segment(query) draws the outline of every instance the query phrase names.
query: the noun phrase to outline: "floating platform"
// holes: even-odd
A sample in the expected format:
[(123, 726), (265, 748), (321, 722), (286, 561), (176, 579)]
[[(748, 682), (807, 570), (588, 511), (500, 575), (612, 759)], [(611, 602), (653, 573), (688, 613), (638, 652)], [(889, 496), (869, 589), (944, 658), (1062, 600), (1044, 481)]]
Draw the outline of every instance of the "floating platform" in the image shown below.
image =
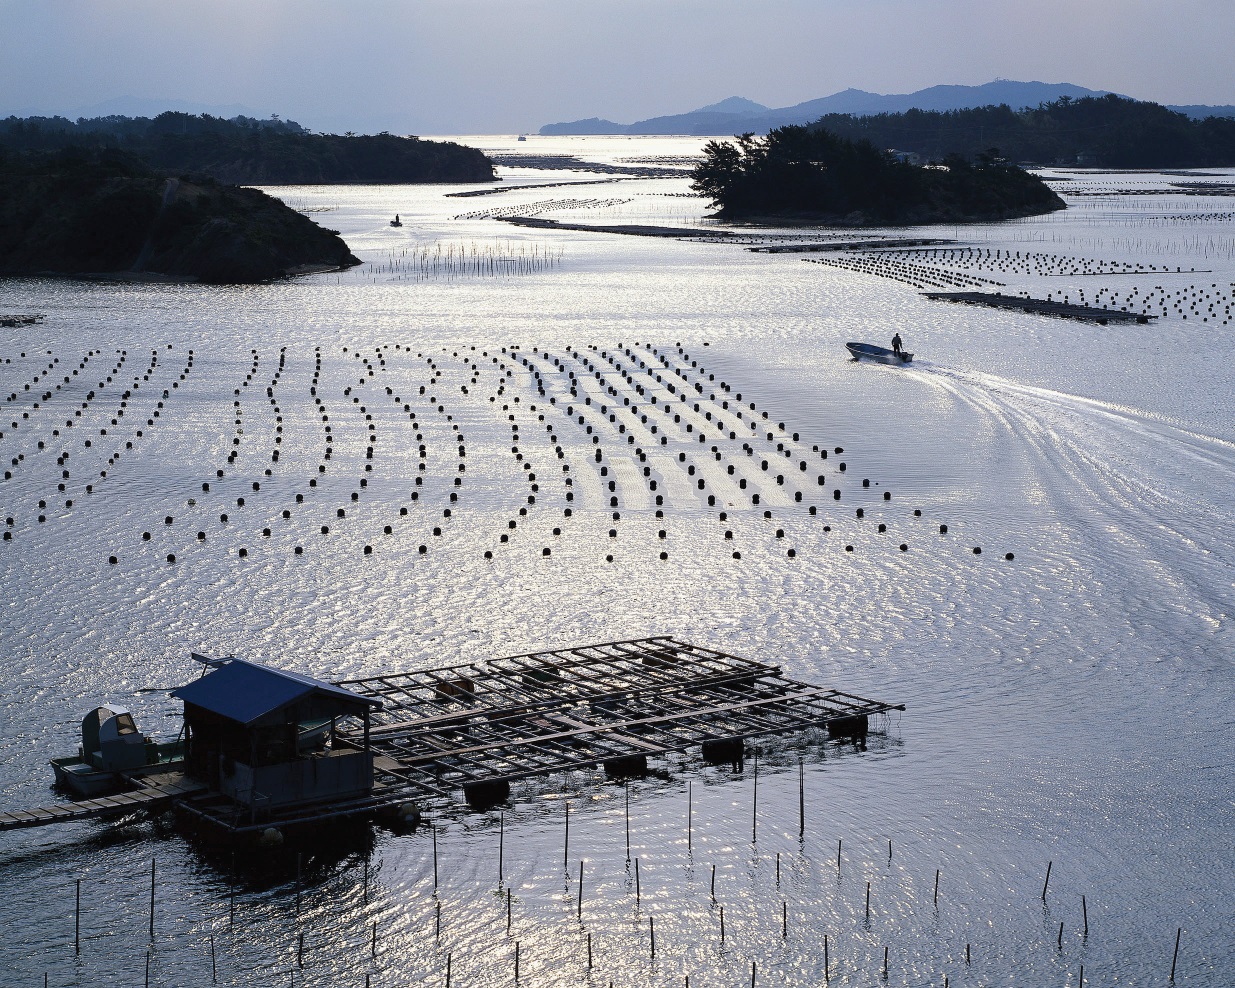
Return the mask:
[(856, 251), (867, 251), (881, 249), (913, 249), (955, 244), (955, 240), (928, 238), (899, 238), (897, 239), (871, 239), (828, 242), (784, 244), (748, 247), (749, 251), (763, 253), (806, 253)]
[[(544, 651), (419, 671), (326, 683), (236, 660), (197, 658), (217, 671), (175, 692), (186, 700), (186, 711), (230, 690), (233, 679), (273, 680), (292, 702), (294, 689), (309, 695), (333, 691), (364, 710), (364, 730), (331, 730), (331, 751), (313, 762), (313, 777), (330, 767), (322, 763), (372, 755), (372, 784), (282, 803), (242, 798), (177, 771), (128, 779), (134, 791), (26, 811), (0, 813), (0, 830), (173, 808), (209, 832), (231, 836), (396, 812), (411, 803), (416, 817), (422, 804), (455, 801), (460, 794), (474, 807), (492, 806), (509, 798), (512, 783), (558, 772), (603, 770), (610, 778), (645, 774), (649, 758), (697, 749), (704, 763), (741, 763), (748, 739), (821, 728), (832, 738), (863, 739), (870, 729), (870, 719), (905, 707), (788, 679), (778, 665), (740, 657), (666, 636)], [(231, 702), (246, 705), (236, 724), (257, 723), (267, 716), (249, 691)], [(280, 772), (303, 763), (294, 759), (262, 770)], [(287, 703), (273, 704), (271, 716), (282, 716)], [(233, 763), (233, 775), (246, 767)]]
[[(863, 737), (870, 718), (905, 706), (866, 699), (838, 690), (786, 679), (779, 666), (731, 655), (666, 636), (547, 651), (419, 672), (343, 681), (336, 685), (383, 701), (369, 730), (378, 773), (401, 781), (409, 799), (445, 799), (462, 792), (474, 806), (505, 800), (512, 782), (557, 772), (602, 767), (610, 775), (638, 774), (646, 768), (646, 758), (699, 748), (705, 757), (722, 751), (717, 761), (740, 761), (745, 739), (815, 728), (827, 728), (832, 736)], [(356, 735), (350, 742), (360, 748), (363, 739)]]
[(1157, 317), (1143, 314), (1032, 298), (1009, 296), (996, 293), (976, 292), (923, 292), (926, 298), (944, 301), (984, 305), (992, 307), (1094, 322), (1104, 325), (1111, 322), (1146, 324)]

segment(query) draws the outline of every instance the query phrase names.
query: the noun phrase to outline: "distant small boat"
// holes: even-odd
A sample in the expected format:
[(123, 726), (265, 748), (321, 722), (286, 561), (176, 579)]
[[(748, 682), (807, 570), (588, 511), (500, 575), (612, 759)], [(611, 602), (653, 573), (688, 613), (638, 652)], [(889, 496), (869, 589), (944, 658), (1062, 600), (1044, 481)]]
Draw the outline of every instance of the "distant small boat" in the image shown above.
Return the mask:
[(895, 364), (912, 362), (913, 353), (903, 351), (897, 354), (894, 350), (870, 344), (855, 342), (849, 342), (845, 344), (855, 360), (866, 359), (884, 363)]
[(525, 142), (527, 139), (526, 135), (519, 135), (517, 139), (520, 142)]
[(396, 213), (396, 215), (394, 219), (390, 221), (390, 226), (395, 227), (400, 227), (403, 225), (400, 218), (399, 214)]

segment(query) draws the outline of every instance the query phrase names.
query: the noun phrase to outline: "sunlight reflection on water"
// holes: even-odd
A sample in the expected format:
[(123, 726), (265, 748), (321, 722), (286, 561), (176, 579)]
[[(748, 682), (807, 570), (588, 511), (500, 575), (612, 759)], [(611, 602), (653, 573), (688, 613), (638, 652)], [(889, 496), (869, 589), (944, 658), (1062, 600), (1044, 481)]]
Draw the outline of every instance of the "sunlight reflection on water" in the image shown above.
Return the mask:
[[(517, 939), (524, 979), (545, 984), (744, 983), (752, 960), (769, 983), (818, 984), (826, 933), (833, 981), (860, 985), (878, 978), (889, 946), (888, 984), (1074, 983), (1077, 971), (1131, 985), (1162, 982), (1178, 925), (1187, 984), (1227, 984), (1232, 777), (1228, 763), (1234, 425), (1228, 401), (1231, 340), (1176, 318), (1121, 329), (928, 302), (904, 284), (723, 245), (533, 230), (453, 216), (483, 205), (430, 188), (276, 189), (288, 199), (332, 207), (320, 216), (371, 263), (347, 273), (237, 289), (24, 280), (6, 282), (6, 308), (46, 313), (44, 325), (10, 332), (2, 346), (4, 505), (12, 538), (0, 551), (4, 581), (0, 787), (6, 809), (48, 803), (46, 757), (71, 750), (82, 712), (107, 698), (127, 702), (150, 734), (175, 734), (175, 705), (160, 691), (193, 675), (188, 649), (253, 657), (335, 680), (560, 645), (666, 633), (782, 663), (786, 674), (909, 705), (863, 751), (814, 739), (763, 742), (756, 844), (750, 843), (755, 777), (671, 759), (631, 788), (631, 854), (640, 864), (640, 901), (626, 857), (623, 789), (582, 773), (518, 788), (505, 815), (504, 885), (496, 877), (497, 815), (445, 810), (439, 820), (440, 887), (434, 897), (430, 836), (376, 834), (364, 898), (364, 843), (308, 861), (297, 921), (294, 861), (243, 880), (230, 926), (228, 862), (160, 828), (71, 827), (3, 835), (4, 982), (136, 982), (144, 968), (149, 857), (162, 875), (152, 982), (207, 985), (213, 931), (222, 984), (440, 984), (448, 955), (458, 984), (510, 984)], [(445, 241), (533, 243), (562, 252), (560, 266), (520, 276), (407, 282), (374, 270), (401, 245)], [(1109, 206), (1001, 226), (932, 232), (982, 244), (1133, 258), (1117, 199)], [(639, 179), (586, 192), (630, 204), (560, 212), (572, 221), (672, 223), (703, 217), (681, 180)], [(846, 339), (886, 340), (898, 329), (920, 356), (911, 369), (852, 364), (842, 351)], [(1184, 268), (1200, 256), (1177, 225), (1135, 227), (1138, 239), (1168, 242)], [(550, 148), (623, 158), (630, 142), (556, 141)], [(82, 956), (72, 955), (74, 880), (85, 877)], [(542, 188), (487, 197), (507, 205), (585, 193)], [(683, 155), (696, 142), (640, 140), (635, 155)], [(809, 825), (798, 838), (797, 757), (804, 756)], [(1235, 263), (1209, 257), (1205, 280), (1230, 283)], [(510, 170), (510, 181), (561, 181), (562, 172)], [(563, 860), (563, 801), (572, 803), (571, 848)], [(685, 831), (687, 782), (695, 798), (690, 846)], [(586, 858), (582, 923), (576, 882)], [(54, 389), (94, 349), (86, 370)]]

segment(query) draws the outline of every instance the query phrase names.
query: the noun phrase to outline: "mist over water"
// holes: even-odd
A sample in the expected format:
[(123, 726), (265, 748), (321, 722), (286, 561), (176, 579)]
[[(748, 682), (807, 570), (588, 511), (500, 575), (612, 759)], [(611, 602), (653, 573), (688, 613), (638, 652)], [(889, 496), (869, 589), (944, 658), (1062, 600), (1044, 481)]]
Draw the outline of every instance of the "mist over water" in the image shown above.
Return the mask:
[[(502, 879), (498, 879), (499, 813), (437, 807), (438, 894), (430, 833), (388, 834), (305, 859), (298, 905), (294, 860), (241, 875), (232, 924), (230, 862), (156, 822), (115, 829), (92, 822), (4, 834), (0, 844), (0, 983), (141, 984), (147, 964), (150, 858), (158, 876), (151, 984), (211, 985), (211, 935), (221, 985), (438, 985), (473, 985), (511, 985), (518, 940), (521, 984), (749, 984), (822, 984), (824, 935), (833, 985), (1078, 984), (1164, 985), (1181, 926), (1177, 984), (1227, 986), (1233, 977), (1232, 603), (1235, 596), (1235, 418), (1230, 405), (1235, 245), (1230, 196), (1185, 194), (1174, 182), (1231, 183), (1230, 171), (1206, 177), (1053, 172), (1069, 211), (1008, 224), (914, 230), (974, 251), (915, 255), (914, 265), (1002, 282), (1004, 293), (1137, 305), (1161, 318), (1146, 325), (1093, 324), (931, 301), (902, 280), (731, 244), (520, 228), (485, 215), (499, 209), (573, 222), (717, 228), (683, 178), (613, 179), (582, 169), (503, 168), (505, 193), (450, 199), (453, 187), (310, 187), (268, 190), (342, 234), (365, 265), (344, 273), (238, 288), (27, 279), (2, 283), (0, 313), (43, 313), (42, 324), (0, 331), (0, 499), (11, 540), (0, 543), (0, 809), (54, 803), (47, 758), (75, 750), (81, 715), (106, 700), (129, 706), (145, 732), (167, 739), (181, 726), (166, 691), (199, 674), (188, 650), (238, 655), (334, 680), (598, 641), (665, 634), (780, 664), (789, 676), (907, 705), (859, 750), (814, 736), (761, 740), (757, 792), (753, 757), (739, 773), (675, 757), (630, 786), (630, 862), (623, 786), (583, 772), (519, 786), (505, 810)], [(669, 167), (699, 150), (692, 139), (465, 138), (493, 152)], [(851, 363), (846, 340), (886, 344), (898, 330), (916, 359), (908, 368)], [(82, 950), (73, 954), (76, 880), (82, 879)], [(799, 836), (799, 758), (806, 792), (806, 832)]]

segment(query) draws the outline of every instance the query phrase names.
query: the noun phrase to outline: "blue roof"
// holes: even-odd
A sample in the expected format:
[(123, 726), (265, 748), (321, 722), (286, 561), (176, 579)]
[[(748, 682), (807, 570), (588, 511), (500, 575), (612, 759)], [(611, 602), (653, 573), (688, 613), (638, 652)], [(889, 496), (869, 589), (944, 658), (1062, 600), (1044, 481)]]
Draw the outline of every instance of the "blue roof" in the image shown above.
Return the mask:
[(275, 669), (235, 658), (212, 672), (171, 692), (171, 696), (247, 726), (312, 694), (336, 700), (348, 707), (354, 708), (364, 705), (380, 707), (382, 702), (374, 698), (362, 696), (332, 684), (299, 674)]

